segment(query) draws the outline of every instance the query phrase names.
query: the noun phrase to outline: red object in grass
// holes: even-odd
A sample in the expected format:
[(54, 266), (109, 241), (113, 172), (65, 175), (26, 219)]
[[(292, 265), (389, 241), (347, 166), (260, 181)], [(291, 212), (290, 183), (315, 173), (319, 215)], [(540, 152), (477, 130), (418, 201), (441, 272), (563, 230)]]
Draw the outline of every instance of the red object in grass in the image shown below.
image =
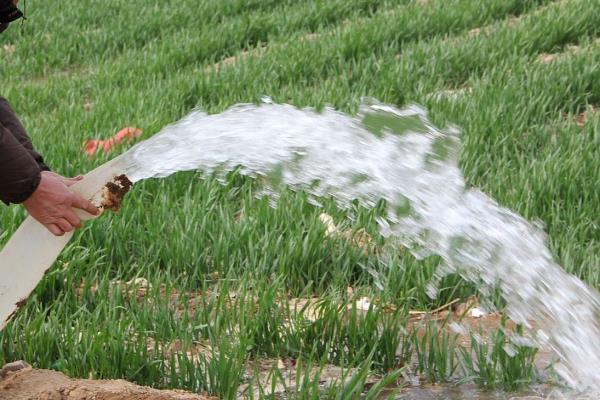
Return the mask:
[(139, 137), (142, 135), (142, 131), (140, 129), (133, 127), (128, 127), (121, 130), (113, 137), (109, 139), (104, 140), (100, 139), (91, 139), (85, 140), (83, 144), (84, 148), (84, 152), (90, 157), (94, 156), (99, 149), (103, 149), (105, 153), (109, 152), (112, 148), (119, 144), (123, 142), (129, 142), (134, 139)]

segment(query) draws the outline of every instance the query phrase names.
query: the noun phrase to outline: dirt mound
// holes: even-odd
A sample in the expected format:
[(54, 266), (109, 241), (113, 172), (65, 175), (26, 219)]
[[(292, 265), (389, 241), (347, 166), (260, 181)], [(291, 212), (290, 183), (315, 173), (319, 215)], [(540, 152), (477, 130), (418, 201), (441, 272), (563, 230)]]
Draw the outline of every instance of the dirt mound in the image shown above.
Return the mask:
[(5, 400), (117, 400), (125, 399), (140, 400), (209, 400), (214, 398), (190, 393), (183, 391), (163, 391), (137, 385), (121, 380), (83, 380), (72, 379), (56, 371), (34, 369), (22, 361), (5, 365), (0, 371), (0, 399)]

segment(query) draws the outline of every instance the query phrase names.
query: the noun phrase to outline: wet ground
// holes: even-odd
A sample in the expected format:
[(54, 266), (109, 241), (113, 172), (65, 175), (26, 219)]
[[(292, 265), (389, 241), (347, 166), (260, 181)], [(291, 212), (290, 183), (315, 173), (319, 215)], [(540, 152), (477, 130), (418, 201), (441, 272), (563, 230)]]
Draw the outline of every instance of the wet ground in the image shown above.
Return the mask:
[[(0, 369), (0, 399), (5, 400), (38, 399), (85, 400), (89, 399), (104, 400), (114, 400), (126, 398), (144, 400), (217, 400), (213, 397), (200, 395), (180, 390), (158, 390), (140, 386), (121, 380), (98, 380), (72, 379), (58, 372), (54, 371), (33, 369), (25, 363), (17, 362)], [(600, 397), (590, 394), (577, 394), (564, 389), (541, 385), (519, 392), (508, 393), (499, 391), (488, 391), (482, 390), (471, 384), (454, 385), (450, 384), (440, 385), (425, 384), (417, 386), (405, 388), (399, 391), (392, 389), (381, 395), (378, 399), (413, 400), (565, 400), (592, 400)], [(281, 397), (276, 394), (276, 398), (288, 398), (282, 393)], [(245, 394), (237, 398), (248, 398)]]
[[(472, 385), (462, 385), (458, 386), (446, 385), (426, 385), (419, 387), (413, 387), (405, 389), (394, 398), (397, 400), (446, 400), (450, 399), (457, 400), (461, 399), (470, 400), (517, 400), (552, 399), (569, 398), (567, 397), (553, 397), (552, 390), (548, 388), (539, 388), (517, 393), (508, 393), (497, 391), (483, 391)], [(560, 393), (555, 389), (556, 394)]]
[(462, 385), (458, 386), (446, 385), (427, 385), (419, 387), (413, 387), (405, 389), (399, 394), (394, 397), (395, 400), (595, 400), (600, 399), (600, 394), (596, 393), (583, 393), (577, 392), (567, 389), (541, 385), (520, 392), (484, 391), (472, 385)]

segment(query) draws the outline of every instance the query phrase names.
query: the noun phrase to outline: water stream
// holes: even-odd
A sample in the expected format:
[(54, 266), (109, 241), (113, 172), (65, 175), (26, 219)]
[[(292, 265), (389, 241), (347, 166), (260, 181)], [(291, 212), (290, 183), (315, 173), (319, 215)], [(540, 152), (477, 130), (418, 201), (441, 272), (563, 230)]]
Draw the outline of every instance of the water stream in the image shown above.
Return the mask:
[[(410, 248), (418, 258), (437, 253), (444, 261), (444, 267), (439, 269), (439, 276), (456, 271), (469, 281), (484, 283), (481, 290), (499, 287), (506, 301), (510, 318), (527, 326), (535, 320), (534, 338), (537, 344), (550, 347), (560, 356), (561, 362), (555, 369), (569, 385), (581, 389), (600, 390), (600, 329), (598, 321), (600, 302), (598, 293), (555, 263), (546, 245), (546, 237), (542, 229), (514, 212), (499, 205), (479, 190), (467, 188), (457, 160), (461, 142), (456, 129), (438, 129), (428, 120), (425, 110), (417, 106), (400, 109), (373, 101), (363, 103), (357, 116), (352, 116), (330, 109), (320, 112), (267, 101), (261, 105), (237, 105), (220, 114), (210, 115), (197, 111), (135, 146), (124, 155), (129, 165), (126, 173), (133, 182), (148, 178), (165, 177), (177, 171), (197, 170), (222, 176), (237, 167), (250, 176), (266, 176), (269, 184), (263, 193), (276, 200), (279, 187), (283, 185), (307, 191), (317, 200), (324, 196), (333, 196), (341, 207), (347, 207), (354, 198), (370, 208), (383, 198), (389, 205), (389, 215), (379, 221), (381, 232)], [(435, 296), (435, 288), (432, 284), (430, 295)]]

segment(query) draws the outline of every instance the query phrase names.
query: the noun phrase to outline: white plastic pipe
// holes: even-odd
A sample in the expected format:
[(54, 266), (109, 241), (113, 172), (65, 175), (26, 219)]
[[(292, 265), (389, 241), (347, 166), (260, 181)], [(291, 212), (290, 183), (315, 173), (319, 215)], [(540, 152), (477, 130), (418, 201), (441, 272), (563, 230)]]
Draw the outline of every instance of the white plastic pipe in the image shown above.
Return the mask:
[[(0, 330), (2, 330), (24, 303), (72, 237), (73, 233), (66, 233), (60, 237), (54, 236), (46, 228), (31, 217), (27, 217), (0, 252)], [(119, 156), (95, 169), (84, 176), (84, 179), (71, 186), (71, 190), (77, 194), (92, 201), (95, 205), (100, 205), (104, 186), (125, 171), (125, 163), (123, 157)], [(75, 210), (82, 219), (90, 219), (94, 217), (81, 210)]]

